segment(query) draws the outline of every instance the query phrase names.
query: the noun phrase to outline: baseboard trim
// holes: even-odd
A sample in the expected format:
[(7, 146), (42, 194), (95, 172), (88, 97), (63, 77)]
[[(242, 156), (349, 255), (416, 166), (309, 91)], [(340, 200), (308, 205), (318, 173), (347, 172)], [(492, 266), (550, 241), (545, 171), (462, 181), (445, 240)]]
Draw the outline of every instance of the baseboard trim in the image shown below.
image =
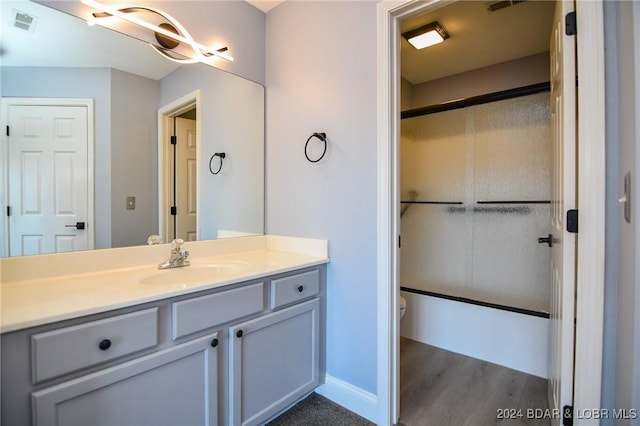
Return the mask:
[(376, 395), (327, 374), (325, 378), (325, 383), (316, 389), (317, 393), (374, 423), (377, 423), (377, 415), (378, 403)]

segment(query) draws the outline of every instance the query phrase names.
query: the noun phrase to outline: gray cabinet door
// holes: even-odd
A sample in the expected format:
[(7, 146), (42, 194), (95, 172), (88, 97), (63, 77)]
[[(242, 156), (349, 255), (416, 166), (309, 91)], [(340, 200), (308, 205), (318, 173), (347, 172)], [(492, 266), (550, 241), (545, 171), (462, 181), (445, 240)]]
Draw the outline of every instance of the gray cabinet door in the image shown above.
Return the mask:
[(42, 390), (32, 393), (34, 425), (39, 426), (51, 425), (60, 426), (113, 426), (134, 425), (138, 426), (217, 425), (218, 371), (218, 355), (217, 332), (208, 336), (201, 338)]
[(240, 425), (259, 425), (292, 404), (319, 385), (319, 299), (313, 299), (307, 302), (239, 324), (230, 328), (230, 408), (230, 424), (235, 426)]

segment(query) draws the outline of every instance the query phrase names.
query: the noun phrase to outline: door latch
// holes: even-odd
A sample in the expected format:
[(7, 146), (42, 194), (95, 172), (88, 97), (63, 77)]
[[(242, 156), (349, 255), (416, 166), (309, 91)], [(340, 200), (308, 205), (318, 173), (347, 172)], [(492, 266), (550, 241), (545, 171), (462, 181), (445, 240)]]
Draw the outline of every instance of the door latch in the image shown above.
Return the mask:
[(553, 246), (553, 238), (552, 234), (550, 234), (546, 237), (539, 237), (537, 241), (541, 244), (548, 244), (549, 248)]
[(76, 224), (70, 225), (65, 225), (65, 227), (71, 227), (75, 228), (79, 230), (84, 230), (85, 228), (85, 222), (76, 222)]

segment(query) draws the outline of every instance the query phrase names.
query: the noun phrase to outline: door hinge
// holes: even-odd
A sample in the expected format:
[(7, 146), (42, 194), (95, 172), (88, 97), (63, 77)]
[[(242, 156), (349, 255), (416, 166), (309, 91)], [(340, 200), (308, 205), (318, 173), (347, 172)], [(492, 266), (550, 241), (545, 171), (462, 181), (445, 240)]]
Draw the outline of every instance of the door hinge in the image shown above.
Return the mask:
[(10, 136), (10, 128), (7, 124), (6, 129), (6, 136)]
[(171, 136), (170, 144), (171, 143), (173, 145), (177, 145), (177, 136)]
[(398, 235), (398, 248), (401, 248), (401, 237), (402, 236)]
[(578, 34), (577, 33), (577, 26), (576, 13), (574, 10), (573, 12), (569, 12), (565, 17), (565, 34), (569, 36)]
[(6, 214), (7, 216), (11, 216), (12, 214), (12, 210), (11, 206), (7, 206), (6, 209)]
[(566, 228), (567, 232), (572, 233), (578, 233), (578, 210), (576, 209), (571, 209), (566, 212)]
[(177, 215), (177, 208), (176, 206), (172, 206), (170, 210), (170, 214), (174, 216)]
[(562, 418), (562, 424), (565, 426), (572, 426), (573, 424), (573, 406), (566, 405), (563, 407)]

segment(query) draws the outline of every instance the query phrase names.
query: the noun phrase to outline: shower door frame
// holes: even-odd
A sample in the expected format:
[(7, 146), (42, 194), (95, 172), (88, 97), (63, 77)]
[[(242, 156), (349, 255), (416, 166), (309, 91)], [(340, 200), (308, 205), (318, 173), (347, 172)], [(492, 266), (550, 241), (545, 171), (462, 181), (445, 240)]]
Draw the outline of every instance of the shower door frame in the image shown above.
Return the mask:
[[(578, 207), (584, 220), (580, 222), (580, 243), (578, 248), (576, 273), (580, 283), (576, 290), (576, 315), (580, 320), (576, 325), (574, 397), (574, 409), (600, 407), (604, 309), (602, 301), (604, 293), (605, 159), (604, 61), (604, 29), (603, 0), (587, 2), (576, 2), (577, 27), (581, 29), (577, 36), (577, 67), (581, 89), (578, 93), (578, 129), (580, 149), (578, 155)], [(400, 63), (399, 23), (402, 19), (450, 4), (449, 0), (383, 0), (378, 4), (377, 17), (378, 82), (377, 123), (377, 155), (378, 161), (377, 202), (377, 384), (377, 417), (379, 426), (396, 424), (399, 417), (399, 260), (399, 195)]]

